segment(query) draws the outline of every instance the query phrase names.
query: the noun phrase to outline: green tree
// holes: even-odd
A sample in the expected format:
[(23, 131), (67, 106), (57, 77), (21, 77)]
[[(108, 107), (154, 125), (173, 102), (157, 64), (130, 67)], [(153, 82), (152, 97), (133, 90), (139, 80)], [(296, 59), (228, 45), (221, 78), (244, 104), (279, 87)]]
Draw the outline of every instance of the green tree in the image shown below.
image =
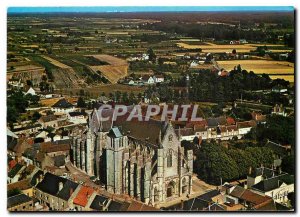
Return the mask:
[(82, 108), (86, 108), (86, 104), (84, 99), (82, 98), (84, 97), (79, 97), (77, 103), (77, 107)]
[(149, 56), (149, 61), (155, 62), (156, 60), (156, 56), (152, 48), (149, 48), (147, 52), (147, 53)]

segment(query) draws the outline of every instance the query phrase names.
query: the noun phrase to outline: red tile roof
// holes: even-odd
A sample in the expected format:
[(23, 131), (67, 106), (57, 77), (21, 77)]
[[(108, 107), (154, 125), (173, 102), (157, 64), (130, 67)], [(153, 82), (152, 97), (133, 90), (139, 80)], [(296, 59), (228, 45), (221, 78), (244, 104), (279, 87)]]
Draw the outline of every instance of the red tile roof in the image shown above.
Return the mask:
[(234, 118), (230, 117), (227, 117), (226, 122), (227, 120), (227, 125), (235, 125), (235, 121)]
[(11, 160), (9, 163), (9, 169), (11, 169), (18, 163), (14, 160)]
[(82, 186), (75, 198), (74, 197), (73, 203), (81, 206), (85, 207), (88, 201), (88, 200), (93, 193), (94, 193), (94, 189), (90, 187)]
[(249, 190), (245, 190), (243, 194), (241, 195), (241, 199), (242, 199), (255, 205), (257, 205), (261, 204), (270, 200), (271, 200), (273, 199), (267, 196), (263, 196), (253, 192)]

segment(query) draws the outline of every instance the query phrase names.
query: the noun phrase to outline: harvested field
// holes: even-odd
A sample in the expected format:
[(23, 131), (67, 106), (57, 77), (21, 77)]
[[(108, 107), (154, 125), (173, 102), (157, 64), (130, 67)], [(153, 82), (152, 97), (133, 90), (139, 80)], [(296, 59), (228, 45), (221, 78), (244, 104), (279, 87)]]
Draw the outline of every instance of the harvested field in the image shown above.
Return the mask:
[(257, 74), (264, 74), (262, 73), (271, 74), (289, 74), (293, 75), (294, 73), (294, 64), (289, 62), (283, 61), (279, 61), (259, 60), (231, 60), (229, 61), (218, 61), (219, 66), (226, 69), (227, 70), (231, 70), (236, 66), (239, 64), (241, 65), (242, 69), (244, 69), (248, 71), (252, 71)]
[(111, 65), (127, 65), (127, 64), (126, 60), (121, 59), (113, 56), (102, 54), (100, 55), (95, 55), (91, 56), (101, 61), (109, 63)]
[(107, 55), (95, 55), (91, 57), (93, 57), (98, 60), (99, 60), (107, 63), (111, 65), (88, 66), (96, 73), (100, 71), (101, 75), (108, 79), (110, 82), (114, 84), (118, 82), (118, 80), (127, 76), (128, 70), (128, 66), (127, 61), (113, 56)]
[(52, 64), (60, 68), (65, 69), (70, 69), (71, 67), (64, 64), (56, 60), (44, 55), (42, 55), (43, 58), (47, 60)]
[[(192, 45), (187, 43), (183, 43), (179, 42), (181, 43), (177, 43), (177, 46), (187, 49), (194, 49), (201, 48), (202, 50), (202, 52), (208, 53), (210, 52), (215, 53), (232, 52), (233, 49), (236, 49), (237, 52), (247, 53), (252, 51), (257, 49), (255, 48), (259, 46), (264, 46), (263, 44), (259, 44), (255, 45), (256, 44), (235, 44), (231, 45), (229, 44), (223, 45), (219, 45), (211, 43), (206, 43), (206, 45)], [(276, 52), (288, 52), (292, 50), (282, 49), (272, 49), (269, 51)], [(273, 46), (284, 47), (284, 45), (280, 45), (266, 44), (266, 46)]]

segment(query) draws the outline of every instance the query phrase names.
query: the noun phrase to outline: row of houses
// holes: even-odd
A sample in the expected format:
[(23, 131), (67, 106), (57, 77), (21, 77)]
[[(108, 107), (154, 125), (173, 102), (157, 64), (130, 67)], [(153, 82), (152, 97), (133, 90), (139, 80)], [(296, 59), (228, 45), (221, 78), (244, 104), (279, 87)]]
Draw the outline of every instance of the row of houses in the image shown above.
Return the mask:
[(257, 122), (253, 120), (247, 121), (237, 122), (232, 118), (219, 117), (217, 118), (209, 118), (200, 122), (196, 123), (190, 123), (186, 124), (184, 128), (179, 128), (175, 130), (181, 141), (185, 140), (188, 141), (194, 141), (195, 137), (201, 140), (213, 139), (226, 140), (232, 139), (234, 137), (240, 139), (246, 134), (250, 132), (252, 128), (256, 126)]
[(290, 210), (288, 200), (289, 202), (288, 195), (294, 192), (294, 176), (270, 168), (260, 167), (252, 171), (249, 167), (249, 172), (245, 184), (226, 183), (225, 183), (213, 190), (207, 192), (197, 197), (187, 200), (167, 208), (164, 210), (173, 211), (245, 211), (249, 210), (254, 211), (285, 211)]
[[(44, 174), (39, 170), (32, 178), (29, 183), (23, 186), (20, 194), (15, 195), (8, 197), (7, 207), (9, 211), (156, 211), (157, 209), (135, 201), (130, 200), (126, 201), (121, 199), (117, 199), (102, 195), (97, 192), (97, 188), (81, 185), (71, 180), (58, 176), (48, 172)], [(11, 190), (16, 188), (9, 187), (10, 191)], [(14, 187), (20, 187), (21, 182), (19, 185)]]
[(144, 85), (149, 85), (153, 84), (160, 83), (164, 82), (165, 80), (163, 75), (144, 75), (138, 79), (137, 80), (132, 78), (128, 78), (123, 81), (124, 84), (135, 86)]

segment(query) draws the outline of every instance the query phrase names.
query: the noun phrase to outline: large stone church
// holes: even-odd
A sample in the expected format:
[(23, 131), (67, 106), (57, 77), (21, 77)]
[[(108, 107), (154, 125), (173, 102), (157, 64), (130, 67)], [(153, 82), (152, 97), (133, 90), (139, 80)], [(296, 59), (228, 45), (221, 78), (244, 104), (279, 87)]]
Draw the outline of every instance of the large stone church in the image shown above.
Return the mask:
[[(182, 147), (171, 123), (167, 121), (160, 121), (151, 119), (148, 121), (141, 121), (134, 119), (130, 121), (126, 121), (128, 114), (122, 116), (113, 121), (113, 109), (102, 110), (102, 116), (100, 116), (100, 110), (95, 109), (89, 116), (88, 126), (82, 128), (78, 127), (73, 130), (71, 135), (73, 139), (72, 145), (71, 158), (74, 165), (89, 175), (98, 177), (105, 185), (108, 191), (117, 194), (127, 194), (145, 203), (155, 205), (181, 196), (190, 194), (192, 189), (193, 155), (192, 150), (186, 150)], [(106, 116), (108, 120), (102, 121)]]

